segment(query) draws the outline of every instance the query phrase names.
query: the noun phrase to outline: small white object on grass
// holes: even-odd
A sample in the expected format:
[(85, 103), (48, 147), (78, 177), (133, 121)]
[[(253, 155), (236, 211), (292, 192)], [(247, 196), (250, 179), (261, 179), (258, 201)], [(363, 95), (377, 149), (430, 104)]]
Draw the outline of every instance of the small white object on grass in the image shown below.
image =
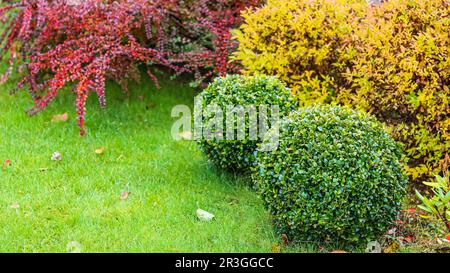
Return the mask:
[(60, 153), (58, 152), (54, 152), (52, 155), (52, 156), (51, 160), (56, 161), (60, 161), (62, 158)]
[(212, 214), (206, 211), (201, 209), (197, 209), (196, 213), (198, 218), (203, 221), (211, 221), (215, 216)]
[(66, 247), (67, 252), (72, 253), (81, 253), (81, 244), (79, 242), (75, 241), (72, 241), (68, 243)]

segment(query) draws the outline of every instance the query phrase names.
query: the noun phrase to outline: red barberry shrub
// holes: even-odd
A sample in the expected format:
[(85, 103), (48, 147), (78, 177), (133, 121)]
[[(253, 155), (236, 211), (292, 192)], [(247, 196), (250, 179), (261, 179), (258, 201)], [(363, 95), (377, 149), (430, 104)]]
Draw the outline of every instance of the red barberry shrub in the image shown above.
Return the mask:
[(81, 134), (84, 134), (85, 106), (86, 99), (91, 92), (95, 92), (102, 107), (106, 106), (105, 91), (105, 80), (111, 79), (119, 83), (127, 91), (128, 80), (139, 80), (139, 65), (146, 65), (148, 74), (158, 87), (158, 82), (151, 68), (156, 65), (167, 67), (177, 73), (193, 73), (199, 81), (207, 79), (216, 74), (222, 75), (237, 68), (237, 64), (228, 62), (228, 56), (235, 45), (230, 38), (230, 29), (240, 24), (240, 11), (246, 7), (258, 4), (259, 0), (243, 1), (222, 0), (213, 2), (205, 0), (196, 1), (160, 0), (106, 0), (23, 0), (21, 1), (5, 1), (6, 5), (0, 7), (0, 17), (2, 24), (0, 39), (1, 54), (10, 66), (2, 77), (3, 81), (11, 74), (15, 63), (22, 78), (16, 87), (20, 88), (27, 84), (36, 105), (28, 111), (31, 116), (41, 111), (58, 95), (63, 86), (72, 85), (76, 96), (77, 116)]

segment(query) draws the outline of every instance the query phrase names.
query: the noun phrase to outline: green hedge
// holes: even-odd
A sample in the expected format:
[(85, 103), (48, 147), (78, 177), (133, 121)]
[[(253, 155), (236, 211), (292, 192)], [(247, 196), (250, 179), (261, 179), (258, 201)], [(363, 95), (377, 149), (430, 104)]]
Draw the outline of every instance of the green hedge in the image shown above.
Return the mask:
[(374, 239), (383, 234), (394, 221), (401, 208), (407, 182), (400, 159), (401, 152), (396, 142), (389, 137), (379, 122), (366, 114), (335, 106), (314, 106), (300, 109), (282, 121), (280, 125), (280, 143), (278, 149), (273, 152), (257, 152), (257, 164), (253, 173), (253, 179), (265, 205), (273, 216), (276, 228), (281, 232), (287, 234), (293, 240), (302, 240), (340, 242), (358, 245)]
[[(269, 107), (275, 105), (279, 105), (279, 112), (281, 117), (287, 115), (297, 108), (297, 102), (291, 97), (291, 93), (289, 89), (275, 77), (263, 76), (252, 76), (231, 75), (218, 78), (205, 89), (201, 94), (203, 107), (205, 108), (209, 105), (216, 105), (223, 109), (224, 124), (227, 117), (226, 110), (227, 106), (245, 106), (254, 105), (258, 111), (258, 106), (263, 105)], [(260, 140), (253, 140), (249, 139), (249, 124), (248, 115), (246, 115), (245, 132), (245, 140), (237, 140), (238, 129), (235, 130), (235, 136), (236, 140), (229, 140), (225, 139), (221, 140), (214, 139), (210, 140), (203, 139), (199, 141), (199, 146), (209, 159), (219, 166), (225, 169), (237, 172), (247, 172), (254, 161), (254, 155), (257, 145)], [(207, 124), (212, 117), (204, 116), (203, 124)], [(268, 114), (270, 119), (270, 108)]]

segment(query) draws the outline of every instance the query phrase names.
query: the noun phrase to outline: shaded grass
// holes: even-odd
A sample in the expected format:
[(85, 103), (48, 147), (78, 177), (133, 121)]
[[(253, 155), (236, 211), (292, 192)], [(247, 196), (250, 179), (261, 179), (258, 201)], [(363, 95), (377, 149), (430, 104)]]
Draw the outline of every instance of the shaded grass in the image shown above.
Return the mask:
[[(0, 252), (65, 252), (69, 242), (75, 241), (79, 243), (83, 252), (269, 252), (278, 240), (272, 229), (269, 217), (256, 195), (241, 178), (219, 171), (206, 161), (193, 142), (171, 140), (170, 131), (173, 121), (170, 115), (171, 108), (178, 104), (193, 105), (194, 91), (183, 84), (166, 80), (159, 92), (148, 80), (140, 85), (131, 85), (131, 96), (124, 95), (117, 86), (109, 83), (107, 91), (108, 107), (102, 110), (98, 106), (95, 95), (91, 95), (87, 107), (87, 136), (80, 137), (76, 122), (73, 94), (63, 94), (42, 113), (32, 119), (23, 112), (33, 104), (25, 90), (13, 96), (8, 95), (9, 85), (3, 86), (0, 95), (0, 161), (11, 160), (11, 166), (0, 168)], [(213, 222), (199, 222), (194, 214), (198, 207), (217, 215)], [(53, 115), (69, 112), (69, 121), (60, 123), (51, 122)], [(56, 150), (63, 156), (60, 162), (51, 161), (51, 156)], [(94, 152), (98, 147), (106, 147), (105, 153), (99, 155)], [(130, 192), (129, 199), (120, 200), (121, 192)], [(18, 204), (20, 208), (12, 208), (11, 204)]]

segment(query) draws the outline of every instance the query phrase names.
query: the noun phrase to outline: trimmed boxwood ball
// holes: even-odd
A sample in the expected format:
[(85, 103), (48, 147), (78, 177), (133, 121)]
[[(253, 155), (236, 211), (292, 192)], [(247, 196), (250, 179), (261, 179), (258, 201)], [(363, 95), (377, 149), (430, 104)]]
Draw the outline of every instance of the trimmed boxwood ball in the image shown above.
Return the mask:
[[(295, 99), (291, 96), (291, 91), (280, 81), (276, 77), (260, 75), (256, 76), (228, 75), (228, 76), (216, 78), (200, 95), (202, 96), (202, 105), (205, 110), (207, 105), (218, 105), (223, 111), (223, 118), (224, 130), (226, 132), (227, 106), (242, 106), (246, 107), (251, 105), (255, 106), (259, 117), (259, 106), (262, 105), (268, 107), (268, 121), (270, 126), (270, 107), (278, 104), (280, 119), (297, 109), (298, 104)], [(254, 164), (254, 157), (256, 148), (261, 139), (251, 140), (249, 137), (249, 122), (248, 113), (245, 114), (245, 140), (237, 140), (237, 129), (235, 129), (235, 140), (227, 140), (224, 132), (222, 140), (215, 139), (211, 140), (202, 139), (198, 141), (200, 148), (211, 161), (222, 168), (234, 172), (249, 173), (250, 166)], [(207, 124), (210, 119), (215, 116), (203, 116), (203, 125)], [(237, 125), (235, 117), (235, 126)]]
[[(328, 242), (356, 246), (361, 246), (385, 233), (396, 217), (401, 208), (403, 199), (406, 192), (407, 181), (401, 162), (401, 149), (397, 144), (385, 131), (379, 122), (367, 114), (336, 106), (310, 106), (294, 112), (280, 122), (280, 143), (276, 150), (268, 152), (257, 152), (256, 164), (252, 176), (262, 200), (272, 215), (277, 230), (288, 235), (291, 240)], [(274, 129), (267, 134), (275, 134)]]

